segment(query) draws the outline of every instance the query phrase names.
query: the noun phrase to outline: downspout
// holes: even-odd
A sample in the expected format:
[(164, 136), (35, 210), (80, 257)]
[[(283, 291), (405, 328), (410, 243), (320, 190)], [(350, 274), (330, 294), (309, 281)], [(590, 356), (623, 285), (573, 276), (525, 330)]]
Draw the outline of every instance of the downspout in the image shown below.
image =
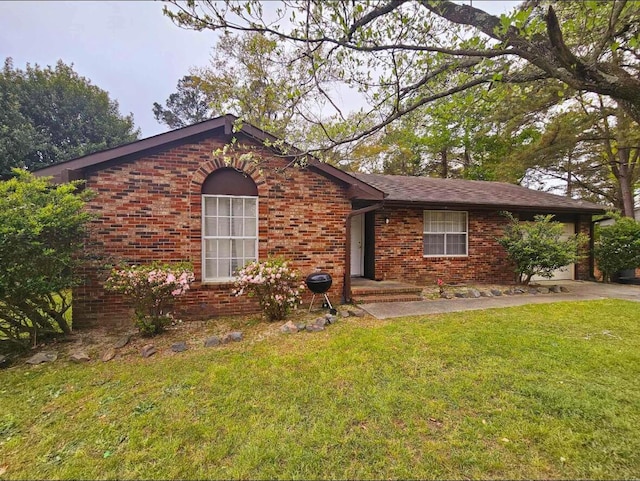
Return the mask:
[(363, 208), (351, 211), (346, 218), (346, 232), (345, 255), (344, 277), (343, 288), (343, 302), (347, 303), (351, 302), (351, 273), (350, 269), (351, 255), (351, 220), (354, 216), (378, 210), (384, 206), (384, 202), (380, 202)]

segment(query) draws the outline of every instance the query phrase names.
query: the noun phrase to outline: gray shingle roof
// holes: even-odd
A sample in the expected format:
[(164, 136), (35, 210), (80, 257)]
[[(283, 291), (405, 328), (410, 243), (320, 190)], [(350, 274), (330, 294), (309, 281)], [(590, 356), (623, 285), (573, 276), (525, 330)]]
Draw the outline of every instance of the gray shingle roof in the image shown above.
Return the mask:
[(551, 212), (559, 211), (566, 212), (572, 211), (579, 212), (604, 213), (606, 207), (593, 203), (530, 189), (521, 186), (499, 182), (477, 181), (453, 179), (443, 179), (424, 177), (352, 173), (354, 177), (388, 194), (385, 200), (402, 203), (440, 204), (454, 206), (473, 206), (504, 208), (518, 208), (528, 210), (543, 210)]

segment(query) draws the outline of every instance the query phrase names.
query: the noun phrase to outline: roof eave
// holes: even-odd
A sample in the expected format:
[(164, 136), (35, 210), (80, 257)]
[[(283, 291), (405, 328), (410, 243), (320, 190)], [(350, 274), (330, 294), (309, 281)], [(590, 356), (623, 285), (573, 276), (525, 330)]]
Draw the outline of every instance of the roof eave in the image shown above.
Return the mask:
[(309, 166), (324, 175), (338, 181), (347, 187), (349, 200), (382, 200), (387, 195), (382, 191), (331, 165), (324, 163), (289, 144), (282, 144), (278, 147), (278, 139), (267, 132), (244, 121), (237, 130), (238, 117), (228, 114), (223, 116), (178, 129), (163, 133), (127, 144), (48, 166), (34, 171), (34, 175), (52, 177), (55, 183), (85, 178), (86, 171), (98, 170), (113, 163), (139, 157), (155, 149), (162, 149), (172, 145), (222, 128), (226, 137), (239, 133), (263, 143), (268, 142), (273, 144), (272, 149), (280, 152), (284, 157), (293, 159), (306, 155), (309, 159)]
[(485, 203), (475, 204), (467, 202), (446, 202), (424, 201), (408, 200), (386, 199), (385, 205), (397, 207), (430, 208), (435, 208), (445, 210), (463, 209), (468, 210), (487, 210), (529, 212), (534, 213), (541, 212), (565, 214), (586, 214), (594, 215), (607, 213), (607, 209), (587, 206), (582, 207), (578, 206), (574, 207), (560, 206), (528, 205), (504, 204), (493, 204)]
[(215, 130), (223, 128), (225, 133), (230, 132), (236, 119), (234, 115), (228, 115), (205, 121), (179, 129), (173, 130), (140, 140), (109, 149), (97, 152), (81, 157), (62, 162), (35, 170), (34, 174), (38, 176), (48, 176), (59, 177), (64, 170), (81, 171), (117, 159), (124, 159), (134, 156), (141, 155), (150, 150), (158, 148)]

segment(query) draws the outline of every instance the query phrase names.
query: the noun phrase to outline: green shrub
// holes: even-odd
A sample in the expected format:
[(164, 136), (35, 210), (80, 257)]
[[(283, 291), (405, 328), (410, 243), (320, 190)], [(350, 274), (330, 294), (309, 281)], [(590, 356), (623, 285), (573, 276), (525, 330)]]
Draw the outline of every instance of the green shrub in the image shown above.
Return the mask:
[(640, 224), (633, 219), (626, 217), (616, 216), (616, 223), (610, 226), (598, 226), (596, 229), (596, 241), (594, 247), (594, 255), (598, 268), (602, 273), (604, 282), (611, 280), (611, 276), (618, 271), (626, 269), (633, 269), (640, 266)]
[(554, 215), (536, 215), (533, 222), (521, 222), (510, 213), (503, 213), (510, 220), (505, 228), (503, 237), (496, 240), (505, 248), (509, 259), (513, 262), (518, 281), (527, 286), (534, 275), (551, 278), (556, 269), (578, 261), (580, 257), (577, 250), (588, 241), (587, 237), (581, 234), (575, 235), (566, 240), (562, 240), (563, 228), (561, 223), (552, 220)]
[(0, 333), (17, 344), (35, 344), (40, 337), (53, 335), (61, 332), (70, 333), (71, 327), (66, 317), (71, 307), (71, 288), (79, 282), (75, 267), (82, 261), (79, 253), (83, 249), (90, 215), (82, 209), (90, 193), (86, 191), (79, 192), (79, 182), (54, 185), (45, 178), (38, 178), (28, 172), (15, 169), (13, 178), (0, 183)]

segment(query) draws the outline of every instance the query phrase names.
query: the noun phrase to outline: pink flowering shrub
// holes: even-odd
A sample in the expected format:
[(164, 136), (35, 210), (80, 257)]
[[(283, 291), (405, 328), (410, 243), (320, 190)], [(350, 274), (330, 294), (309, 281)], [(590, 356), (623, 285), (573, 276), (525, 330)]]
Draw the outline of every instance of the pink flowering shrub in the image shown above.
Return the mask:
[(297, 272), (289, 268), (287, 262), (279, 258), (271, 258), (261, 262), (255, 261), (248, 264), (237, 272), (235, 283), (235, 289), (233, 293), (236, 297), (246, 294), (250, 297), (256, 297), (267, 319), (273, 321), (284, 319), (291, 309), (295, 309), (301, 301), (301, 294), (305, 287), (299, 280)]
[(175, 298), (185, 293), (195, 278), (191, 267), (188, 263), (170, 264), (151, 263), (153, 264), (113, 268), (105, 286), (107, 290), (120, 293), (132, 300), (135, 313), (135, 324), (144, 335), (154, 335), (164, 330), (165, 326), (173, 320), (171, 309)]

